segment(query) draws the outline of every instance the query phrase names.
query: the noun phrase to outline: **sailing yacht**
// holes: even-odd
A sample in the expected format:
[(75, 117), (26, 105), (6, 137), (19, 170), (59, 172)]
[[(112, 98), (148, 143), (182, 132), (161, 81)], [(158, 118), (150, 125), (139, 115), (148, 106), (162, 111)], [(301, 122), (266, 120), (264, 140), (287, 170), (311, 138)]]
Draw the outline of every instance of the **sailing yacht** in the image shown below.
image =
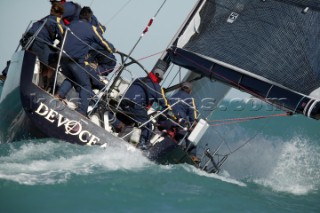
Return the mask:
[[(184, 81), (193, 82), (193, 95), (199, 104), (210, 99), (210, 107), (200, 107), (197, 125), (180, 140), (176, 141), (165, 132), (153, 129), (152, 145), (142, 153), (150, 159), (162, 164), (187, 163), (209, 173), (218, 173), (221, 167), (230, 154), (219, 154), (220, 145), (216, 148), (208, 147), (206, 141), (202, 141), (204, 135), (209, 134), (211, 127), (208, 122), (215, 108), (231, 87), (247, 93), (288, 112), (301, 114), (314, 119), (320, 119), (320, 103), (318, 93), (320, 85), (320, 64), (319, 60), (320, 51), (317, 47), (320, 37), (320, 28), (317, 27), (320, 20), (320, 4), (315, 0), (286, 0), (282, 1), (272, 0), (198, 0), (194, 7), (168, 46), (167, 50), (158, 60), (153, 69), (159, 69), (165, 72), (171, 82), (183, 70), (187, 70), (185, 77), (177, 83), (164, 89), (167, 95), (176, 92)], [(139, 61), (124, 53), (119, 52), (120, 65), (105, 82), (105, 89), (96, 93), (96, 102), (91, 106), (88, 118), (76, 112), (74, 104), (71, 100), (77, 96), (76, 90), (70, 94), (66, 103), (54, 97), (54, 89), (48, 92), (42, 88), (42, 77), (38, 58), (26, 49), (22, 48), (13, 55), (0, 100), (0, 112), (4, 114), (9, 105), (14, 113), (4, 116), (4, 121), (7, 125), (0, 128), (6, 141), (12, 141), (22, 137), (49, 137), (72, 143), (91, 146), (96, 145), (106, 148), (123, 142), (135, 148), (137, 135), (144, 124), (138, 124), (124, 133), (118, 133), (110, 125), (110, 110), (117, 116), (121, 111), (119, 104), (130, 85), (138, 76), (132, 76), (131, 67), (140, 68), (147, 76), (148, 72)], [(164, 114), (164, 111), (154, 111), (149, 121), (156, 127), (158, 117)], [(56, 70), (56, 86), (66, 77), (60, 72), (58, 63)], [(196, 153), (190, 152), (191, 144), (201, 150)]]

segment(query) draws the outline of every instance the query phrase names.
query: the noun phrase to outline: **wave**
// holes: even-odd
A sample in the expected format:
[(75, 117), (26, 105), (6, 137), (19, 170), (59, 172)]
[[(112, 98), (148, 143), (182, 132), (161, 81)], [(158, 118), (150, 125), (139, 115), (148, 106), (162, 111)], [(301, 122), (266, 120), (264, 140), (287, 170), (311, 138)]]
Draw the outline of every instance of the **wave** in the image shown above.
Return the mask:
[(273, 140), (260, 136), (254, 141), (246, 146), (240, 151), (229, 157), (226, 164), (220, 174), (209, 174), (190, 165), (173, 165), (165, 166), (157, 165), (149, 160), (141, 154), (141, 152), (126, 145), (117, 147), (107, 147), (105, 150), (98, 147), (87, 147), (50, 140), (37, 140), (7, 144), (2, 144), (3, 147), (0, 159), (0, 179), (12, 181), (25, 185), (39, 185), (56, 184), (68, 182), (75, 176), (82, 176), (97, 175), (115, 171), (128, 171), (138, 173), (148, 173), (150, 168), (160, 174), (175, 171), (179, 171), (182, 167), (185, 172), (192, 173), (200, 177), (205, 177), (231, 184), (237, 185), (243, 187), (247, 186), (246, 182), (252, 182), (262, 186), (270, 188), (274, 191), (300, 195), (308, 194), (319, 190), (320, 186), (320, 174), (319, 167), (320, 147), (312, 145), (309, 140), (296, 137), (289, 141), (284, 142), (275, 139)]
[(221, 175), (213, 174), (209, 174), (194, 167), (186, 164), (180, 165), (157, 165), (149, 160), (139, 151), (126, 144), (116, 147), (108, 147), (105, 149), (98, 147), (86, 147), (53, 140), (34, 140), (30, 141), (22, 141), (9, 144), (2, 144), (2, 147), (7, 147), (2, 150), (0, 161), (0, 179), (12, 181), (25, 185), (43, 185), (65, 183), (75, 176), (87, 176), (91, 174), (98, 175), (96, 174), (117, 171), (129, 171), (145, 173), (150, 168), (158, 173), (167, 173), (168, 170), (175, 171), (181, 168), (187, 172), (206, 177), (241, 186), (246, 186), (244, 183), (232, 178), (225, 172)]
[[(297, 135), (288, 140), (283, 140), (283, 138), (269, 136), (263, 135), (259, 135), (239, 150), (230, 156), (223, 168), (226, 171), (234, 178), (238, 180), (244, 180), (258, 184), (278, 192), (284, 192), (297, 195), (302, 195), (314, 192), (320, 189), (320, 173), (319, 169), (320, 165), (320, 146), (311, 139), (301, 135)], [(239, 146), (246, 141), (246, 137), (245, 137), (232, 144), (232, 146)]]
[(272, 169), (268, 175), (264, 178), (258, 178), (253, 181), (257, 183), (272, 188), (272, 190), (279, 192), (286, 192), (291, 193), (297, 195), (303, 195), (318, 191), (320, 188), (320, 173), (319, 169), (320, 165), (319, 158), (320, 160), (320, 148), (311, 144), (307, 139), (296, 137), (290, 141), (283, 144), (280, 154)]
[[(320, 189), (320, 173), (319, 169), (320, 163), (320, 147), (318, 141), (320, 134), (318, 130), (320, 125), (318, 121), (299, 115), (285, 117), (278, 117), (228, 125), (214, 126), (208, 135), (206, 134), (204, 140), (208, 143), (217, 147), (222, 144), (218, 154), (225, 154), (232, 153), (228, 158), (222, 168), (233, 178), (237, 180), (244, 180), (268, 187), (275, 191), (284, 192), (297, 195), (309, 194)], [(229, 118), (248, 117), (258, 115), (269, 115), (283, 113), (277, 109), (265, 103), (252, 105), (251, 101), (241, 101), (225, 100), (221, 102), (223, 111), (216, 111), (213, 116), (216, 120)]]
[(87, 147), (65, 143), (50, 141), (33, 140), (32, 142), (20, 142), (9, 144), (2, 144), (2, 146), (7, 146), (6, 156), (0, 157), (0, 179), (3, 179), (17, 182), (21, 184), (29, 185), (44, 184), (54, 184), (68, 181), (72, 175), (87, 175), (93, 173), (120, 170), (132, 170), (136, 171), (152, 164), (152, 163), (137, 150), (128, 148), (131, 146), (108, 147), (104, 149), (97, 147)]
[(215, 179), (224, 182), (228, 183), (233, 184), (244, 187), (247, 186), (244, 182), (239, 181), (231, 177), (228, 172), (224, 171), (221, 172), (223, 173), (217, 174), (210, 174), (204, 171), (198, 169), (194, 167), (189, 165), (185, 165), (185, 167), (184, 167), (186, 171), (191, 172), (200, 176), (202, 176)]

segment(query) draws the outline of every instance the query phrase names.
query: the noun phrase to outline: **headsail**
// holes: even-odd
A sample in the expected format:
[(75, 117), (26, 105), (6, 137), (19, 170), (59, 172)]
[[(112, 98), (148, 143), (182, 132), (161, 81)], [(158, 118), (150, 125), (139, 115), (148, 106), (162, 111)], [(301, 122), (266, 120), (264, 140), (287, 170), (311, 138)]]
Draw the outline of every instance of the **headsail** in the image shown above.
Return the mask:
[(195, 33), (187, 44), (181, 49), (174, 46), (169, 52), (170, 61), (181, 66), (186, 67), (207, 77), (216, 79), (276, 105), (284, 109), (307, 115), (314, 118), (319, 119), (320, 109), (319, 96), (315, 97), (315, 92), (320, 86), (320, 49), (318, 45), (320, 41), (320, 2), (315, 0), (287, 0), (283, 1), (271, 0), (206, 0), (203, 5), (200, 12), (201, 23), (198, 29), (199, 33)]

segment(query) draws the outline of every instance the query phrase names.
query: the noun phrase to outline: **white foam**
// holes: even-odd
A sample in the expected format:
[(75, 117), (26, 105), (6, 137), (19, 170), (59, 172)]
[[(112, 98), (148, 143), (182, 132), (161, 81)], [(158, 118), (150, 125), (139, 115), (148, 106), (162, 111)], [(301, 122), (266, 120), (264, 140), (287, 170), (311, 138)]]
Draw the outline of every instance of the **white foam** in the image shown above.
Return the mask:
[(320, 170), (319, 172), (320, 164), (319, 160), (320, 156), (320, 152), (319, 148), (311, 145), (307, 140), (296, 137), (290, 141), (284, 144), (282, 151), (272, 170), (267, 177), (263, 178), (258, 178), (253, 181), (257, 183), (271, 188), (275, 191), (291, 193), (297, 195), (303, 195), (319, 190), (320, 184)]
[(229, 172), (232, 178), (237, 180), (252, 181), (264, 187), (270, 188), (274, 191), (280, 192), (284, 192), (296, 195), (303, 195), (311, 193), (320, 189), (320, 146), (304, 135), (296, 135), (287, 141), (280, 137), (265, 136), (260, 134), (251, 139), (245, 135), (247, 131), (241, 128), (236, 128), (227, 139), (232, 151), (234, 147), (239, 147), (250, 139), (250, 142), (236, 152), (229, 156), (222, 168)]
[(213, 174), (215, 173), (210, 174), (202, 170), (196, 168), (196, 167), (189, 165), (184, 165), (185, 170), (189, 172), (192, 172), (200, 176), (203, 176), (220, 180), (221, 181), (233, 184), (244, 187), (246, 186), (246, 184), (235, 179), (230, 177), (228, 173), (226, 171), (222, 171), (218, 174)]
[(132, 170), (142, 169), (151, 164), (153, 164), (138, 151), (128, 151), (127, 146), (109, 147), (106, 149), (102, 149), (98, 147), (88, 147), (69, 144), (62, 142), (58, 142), (56, 143), (48, 141), (48, 142), (38, 144), (32, 143), (25, 144), (18, 148), (11, 147), (9, 156), (0, 157), (0, 178), (17, 182), (21, 184), (33, 185), (36, 184), (54, 184), (68, 181), (72, 175), (86, 175), (97, 171)]

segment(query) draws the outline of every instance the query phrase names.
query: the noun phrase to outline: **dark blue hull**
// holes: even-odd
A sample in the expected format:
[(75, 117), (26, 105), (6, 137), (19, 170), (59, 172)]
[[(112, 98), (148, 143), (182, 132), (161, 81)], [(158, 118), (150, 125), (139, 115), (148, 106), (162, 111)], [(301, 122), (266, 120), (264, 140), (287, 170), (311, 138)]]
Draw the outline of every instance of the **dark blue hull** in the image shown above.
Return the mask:
[[(28, 67), (29, 60), (24, 58), (25, 52), (21, 51), (14, 54), (12, 58), (8, 74), (6, 79), (3, 85), (2, 90), (0, 101), (0, 105), (1, 123), (0, 121), (1, 142), (7, 142), (28, 139), (35, 136), (38, 137), (43, 137), (44, 135), (36, 128), (32, 124), (26, 115), (25, 111), (23, 109), (21, 101), (21, 94), (20, 81), (24, 81), (23, 77), (21, 74), (22, 68), (23, 66)], [(31, 60), (31, 67), (34, 67), (34, 60)]]
[[(21, 138), (26, 139), (43, 137), (54, 138), (68, 142), (83, 145), (105, 145), (109, 146), (123, 145), (128, 143), (108, 132), (103, 128), (97, 125), (82, 115), (66, 106), (65, 104), (32, 82), (35, 68), (36, 56), (26, 51), (21, 57), (21, 66), (9, 71), (10, 72), (6, 83), (11, 85), (9, 93), (9, 87), (4, 87), (6, 90), (7, 97), (2, 97), (1, 106), (2, 114), (8, 115), (4, 119), (2, 133), (7, 137), (7, 141), (13, 141)], [(192, 160), (190, 156), (179, 146), (172, 139), (166, 138), (164, 141), (144, 152), (148, 158), (162, 164), (188, 163), (197, 166)], [(20, 76), (20, 80), (18, 80), (14, 83), (10, 83), (11, 75)], [(16, 126), (15, 131), (10, 130), (10, 128), (5, 128), (5, 126), (9, 127)], [(18, 129), (21, 131), (21, 136), (17, 137)], [(8, 137), (8, 133), (12, 134), (15, 137)]]

